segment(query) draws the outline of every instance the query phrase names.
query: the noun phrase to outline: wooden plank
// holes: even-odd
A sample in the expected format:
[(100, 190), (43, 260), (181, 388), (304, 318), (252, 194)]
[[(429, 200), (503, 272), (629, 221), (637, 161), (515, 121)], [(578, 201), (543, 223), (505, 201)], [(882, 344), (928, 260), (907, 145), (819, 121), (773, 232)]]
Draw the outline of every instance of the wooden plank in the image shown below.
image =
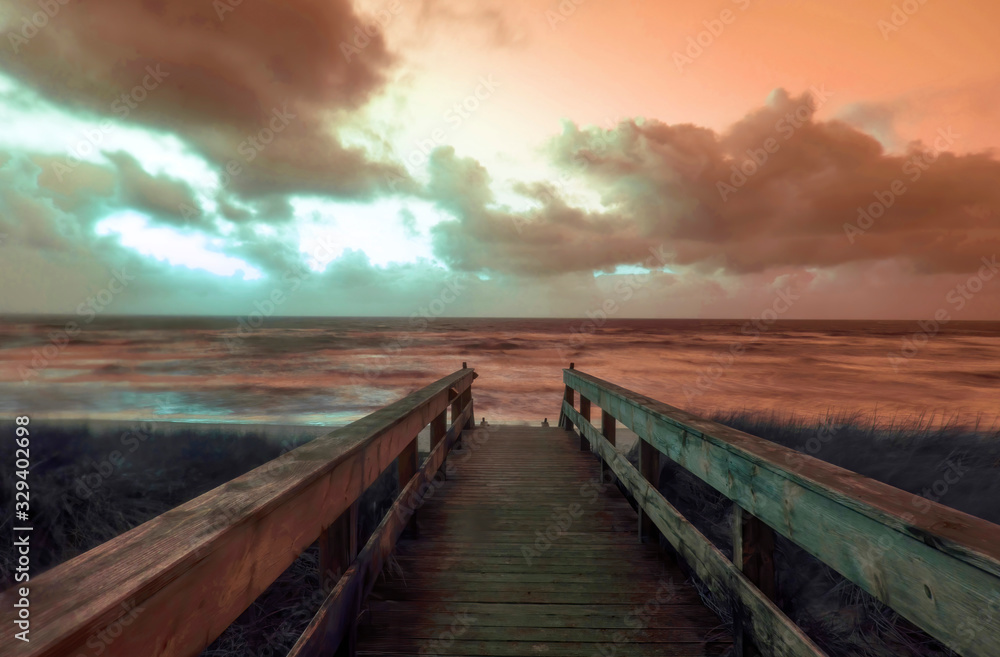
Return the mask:
[(588, 423), (584, 423), (575, 410), (564, 405), (564, 411), (593, 444), (595, 448), (610, 465), (617, 476), (674, 548), (712, 592), (722, 599), (735, 598), (739, 600), (752, 622), (751, 630), (756, 646), (767, 646), (770, 655), (777, 657), (807, 656), (818, 657), (825, 655), (777, 606), (757, 589), (740, 570), (659, 493), (649, 482)]
[[(624, 628), (624, 632), (620, 629), (593, 628), (535, 627), (529, 619), (527, 625), (509, 625), (494, 627), (480, 625), (476, 616), (475, 624), (464, 629), (461, 635), (461, 641), (499, 642), (512, 640), (551, 643), (576, 642), (586, 644), (614, 644), (618, 638), (621, 643), (669, 644), (700, 643), (708, 641), (716, 634), (713, 628), (702, 628), (686, 626), (675, 628)], [(455, 619), (439, 624), (430, 624), (421, 619), (411, 623), (396, 622), (390, 626), (362, 630), (362, 637), (372, 636), (376, 639), (384, 639), (396, 642), (409, 639), (436, 639), (455, 625)]]
[(590, 397), (660, 451), (914, 623), (958, 653), (970, 657), (991, 657), (1000, 653), (1000, 527), (762, 439), (716, 424), (583, 373), (564, 370), (564, 380)]
[(442, 465), (447, 454), (454, 444), (472, 409), (470, 403), (463, 412), (457, 416), (447, 436), (429, 455), (420, 471), (410, 479), (360, 553), (325, 600), (300, 638), (286, 657), (322, 657), (353, 635), (362, 600), (368, 595), (384, 563), (426, 492), (423, 488), (430, 483)]
[[(616, 588), (624, 585), (619, 573), (610, 573), (600, 567), (563, 574), (553, 573), (549, 568), (535, 567), (526, 572), (487, 572), (477, 569), (473, 571), (449, 569), (444, 571), (426, 570), (407, 577), (403, 584), (408, 587), (411, 583), (418, 587), (431, 588), (430, 584), (443, 584), (450, 588), (474, 587), (482, 584), (484, 590), (499, 590), (504, 586), (514, 583), (532, 583), (540, 585), (544, 591), (546, 587), (576, 587), (589, 589), (598, 586), (608, 586)], [(624, 572), (651, 577), (668, 572), (666, 569), (638, 568), (631, 568)], [(573, 588), (565, 588), (561, 590), (569, 591)]]
[[(428, 564), (428, 570), (453, 569), (460, 571), (476, 571), (480, 569), (484, 572), (491, 568), (498, 572), (546, 572), (551, 565), (568, 568), (568, 572), (579, 572), (594, 569), (604, 572), (615, 572), (614, 566), (621, 565), (621, 570), (635, 569), (640, 572), (658, 567), (662, 561), (659, 555), (630, 552), (615, 546), (613, 550), (606, 546), (600, 546), (602, 550), (576, 550), (574, 546), (560, 546), (559, 555), (544, 554), (527, 561), (519, 546), (503, 554), (477, 553), (470, 552), (465, 556), (457, 550), (449, 551), (433, 549), (403, 552), (397, 550), (397, 558), (401, 560), (425, 560), (429, 556), (434, 556), (442, 565), (436, 569), (433, 564)], [(609, 552), (622, 555), (617, 563)], [(519, 568), (524, 563), (530, 568)]]
[[(539, 654), (692, 655), (722, 654), (732, 642), (675, 563), (653, 546), (638, 543), (634, 536), (636, 514), (613, 485), (601, 486), (590, 455), (579, 451), (561, 429), (503, 427), (486, 442), (478, 442), (473, 433), (465, 438), (470, 447), (466, 454), (448, 456), (453, 469), (439, 493), (421, 509), (421, 539), (401, 541), (393, 556), (395, 566), (376, 587), (369, 601), (369, 619), (359, 637), (358, 654), (483, 654), (535, 655)], [(459, 614), (473, 615), (477, 621), (447, 649), (427, 646), (427, 641), (447, 634)], [(644, 619), (637, 629), (636, 613)]]
[[(401, 557), (414, 556), (430, 552), (445, 558), (452, 557), (461, 558), (465, 555), (478, 560), (499, 560), (521, 557), (520, 542), (513, 542), (484, 549), (481, 545), (464, 542), (459, 543), (453, 542), (431, 544), (424, 547), (425, 538), (421, 538), (422, 549), (412, 549), (409, 545), (401, 546), (399, 553)], [(578, 559), (588, 558), (593, 559), (617, 559), (616, 555), (621, 555), (636, 559), (649, 554), (648, 550), (641, 552), (632, 551), (635, 547), (645, 550), (642, 545), (632, 540), (628, 544), (622, 545), (604, 542), (589, 544), (580, 543), (574, 544), (561, 544), (560, 554), (567, 553)], [(631, 518), (635, 518), (634, 513)]]
[[(476, 373), (466, 369), (446, 377), (358, 421), (308, 443), (31, 580), (33, 611), (31, 641), (20, 648), (24, 657), (63, 657), (91, 651), (86, 645), (112, 624), (127, 629), (105, 648), (104, 657), (185, 657), (198, 654), (256, 599), (377, 477), (425, 425), (447, 406), (448, 387), (464, 390), (471, 384)], [(15, 588), (0, 594), (0, 625), (13, 627)]]
[[(397, 601), (369, 601), (368, 608), (371, 625), (375, 627), (412, 626), (418, 625), (437, 626), (453, 624), (457, 615), (466, 614), (473, 616), (477, 627), (507, 627), (616, 629), (633, 628), (637, 625), (634, 605), (610, 605), (605, 603), (596, 608), (585, 605), (560, 604), (542, 605), (530, 605), (522, 603), (434, 603), (417, 610)], [(718, 630), (718, 619), (705, 613), (704, 605), (699, 604), (667, 604), (642, 615), (641, 624), (648, 628)]]
[[(579, 592), (540, 591), (533, 587), (519, 586), (504, 590), (466, 591), (445, 588), (437, 589), (423, 589), (412, 587), (386, 588), (384, 594), (396, 600), (413, 602), (419, 606), (431, 602), (441, 602), (470, 603), (477, 602), (539, 604), (547, 604), (562, 603), (574, 600), (600, 600), (602, 604), (625, 604), (636, 601), (639, 591), (611, 591), (591, 590)], [(699, 600), (693, 592), (689, 597), (683, 598), (684, 602), (691, 604)], [(577, 604), (592, 604), (589, 602), (580, 602)]]
[[(359, 649), (358, 655), (413, 657), (420, 654), (430, 654), (443, 656), (520, 657), (542, 654), (552, 657), (577, 657), (592, 655), (599, 644), (575, 642), (557, 642), (543, 643), (528, 641), (464, 641), (460, 638), (432, 643), (413, 639), (411, 643), (403, 643), (388, 639), (369, 639)], [(614, 649), (614, 657), (721, 657), (732, 647), (729, 642), (697, 642), (666, 644), (656, 643), (609, 643), (605, 646), (609, 650)]]

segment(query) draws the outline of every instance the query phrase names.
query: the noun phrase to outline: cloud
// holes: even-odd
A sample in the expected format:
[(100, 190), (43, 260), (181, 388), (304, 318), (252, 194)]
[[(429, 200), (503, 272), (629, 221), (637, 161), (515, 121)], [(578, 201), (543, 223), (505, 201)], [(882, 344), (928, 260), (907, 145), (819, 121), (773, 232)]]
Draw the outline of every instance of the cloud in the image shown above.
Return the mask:
[(620, 263), (636, 263), (648, 257), (646, 241), (638, 234), (636, 227), (615, 214), (595, 214), (569, 206), (544, 184), (522, 184), (517, 187), (523, 195), (539, 201), (541, 208), (525, 212), (517, 212), (496, 205), (489, 175), (483, 166), (471, 158), (459, 158), (452, 147), (441, 147), (432, 152), (429, 162), (430, 181), (427, 186), (427, 196), (456, 217), (456, 221), (445, 221), (432, 228), (435, 254), (455, 269), (463, 271), (484, 271), (533, 276), (611, 268)]
[(0, 152), (0, 233), (5, 235), (4, 246), (17, 244), (35, 249), (50, 251), (73, 251), (80, 247), (81, 228), (69, 208), (63, 209), (41, 190), (37, 181), (38, 166), (25, 156)]
[[(347, 61), (339, 45), (353, 42), (363, 21), (345, 0), (244, 1), (240, 2), (97, 0), (59, 5), (58, 13), (27, 42), (0, 50), (0, 67), (52, 99), (78, 111), (137, 123), (179, 135), (221, 170), (233, 161), (244, 169), (229, 180), (230, 189), (249, 195), (295, 191), (366, 197), (385, 187), (386, 176), (407, 177), (403, 167), (371, 159), (363, 149), (346, 147), (336, 138), (336, 129), (381, 88), (394, 59), (379, 32), (368, 39), (361, 53)], [(11, 34), (19, 33), (20, 19), (39, 11), (34, 0), (16, 0), (7, 12)]]
[(157, 219), (164, 223), (182, 226), (198, 225), (204, 228), (211, 228), (199, 208), (199, 203), (191, 187), (183, 181), (164, 175), (154, 176), (145, 171), (135, 158), (125, 152), (104, 154), (117, 167), (117, 177), (120, 188), (120, 200), (126, 206), (152, 214)]
[(468, 3), (451, 0), (422, 0), (416, 25), (418, 37), (424, 40), (431, 39), (434, 30), (446, 30), (453, 36), (455, 32), (468, 33), (471, 28), (493, 45), (503, 47), (523, 45), (528, 37), (522, 25), (526, 20), (526, 16), (513, 16), (513, 3), (505, 3), (492, 0), (486, 2)]
[(955, 154), (961, 136), (942, 128), (930, 143), (910, 143), (902, 154), (888, 153), (875, 138), (842, 121), (815, 119), (819, 98), (809, 92), (793, 98), (780, 89), (767, 102), (721, 133), (688, 124), (670, 125), (654, 120), (624, 120), (614, 130), (582, 129), (571, 123), (548, 146), (553, 163), (599, 194), (604, 210), (587, 212), (566, 205), (558, 191), (543, 183), (522, 183), (515, 188), (543, 206), (518, 213), (496, 207), (488, 173), (477, 162), (457, 158), (452, 150), (438, 149), (431, 161), (428, 194), (457, 218), (434, 229), (437, 253), (456, 268), (546, 274), (605, 269), (612, 265), (639, 263), (661, 245), (670, 253), (670, 263), (705, 273), (749, 274), (782, 267), (823, 268), (896, 259), (916, 273), (962, 273), (978, 270), (981, 258), (1000, 251), (1000, 162), (989, 153)]

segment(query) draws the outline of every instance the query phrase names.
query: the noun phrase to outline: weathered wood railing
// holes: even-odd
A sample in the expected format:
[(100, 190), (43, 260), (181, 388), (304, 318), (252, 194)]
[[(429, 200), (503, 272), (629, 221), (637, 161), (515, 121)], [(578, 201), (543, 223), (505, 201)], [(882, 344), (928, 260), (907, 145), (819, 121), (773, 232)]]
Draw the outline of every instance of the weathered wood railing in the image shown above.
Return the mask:
[[(473, 423), (472, 382), (477, 375), (463, 363), (464, 368), (358, 421), (312, 441), (31, 580), (31, 643), (17, 642), (16, 654), (25, 657), (61, 657), (100, 654), (104, 657), (189, 657), (197, 655), (229, 626), (310, 544), (320, 539), (322, 569), (344, 572), (290, 655), (352, 654), (355, 622), (361, 602), (373, 584), (385, 558), (414, 512), (414, 498), (441, 467), (450, 448)], [(401, 494), (363, 549), (357, 555), (356, 500), (398, 458)], [(0, 623), (6, 628), (14, 628), (16, 586), (0, 595)], [(420, 472), (417, 467), (417, 435), (431, 424), (431, 452)]]
[[(565, 393), (559, 425), (571, 430), (575, 426), (597, 454), (634, 497), (640, 510), (640, 533), (649, 534), (657, 528), (713, 593), (736, 602), (737, 640), (743, 654), (752, 654), (755, 644), (765, 655), (812, 656), (824, 654), (774, 603), (773, 531), (782, 534), (964, 657), (995, 657), (1000, 654), (1000, 526), (993, 524), (756, 437), (704, 419), (574, 369), (572, 365), (564, 372)], [(737, 504), (734, 515), (734, 558), (732, 562), (656, 491), (659, 454), (667, 456)], [(636, 433), (641, 441), (639, 472), (615, 448), (615, 420)], [(602, 432), (590, 423), (590, 403), (602, 409)], [(580, 411), (574, 408), (575, 393), (581, 395)]]

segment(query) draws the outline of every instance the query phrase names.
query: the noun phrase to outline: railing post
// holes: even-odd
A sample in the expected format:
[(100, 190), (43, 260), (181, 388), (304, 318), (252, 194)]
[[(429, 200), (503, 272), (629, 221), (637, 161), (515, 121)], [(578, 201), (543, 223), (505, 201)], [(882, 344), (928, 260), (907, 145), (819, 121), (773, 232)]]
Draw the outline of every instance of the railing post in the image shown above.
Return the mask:
[[(401, 493), (405, 487), (414, 476), (418, 470), (418, 461), (417, 436), (403, 449), (398, 458), (398, 473), (399, 489)], [(407, 530), (414, 535), (416, 528), (416, 518), (417, 512), (414, 510), (407, 524)]]
[[(775, 537), (774, 530), (755, 516), (734, 503), (733, 508), (733, 562), (756, 587), (768, 598), (773, 601), (776, 595), (776, 582), (774, 562), (774, 551)], [(739, 603), (733, 610), (734, 626), (734, 637), (737, 657), (758, 657), (762, 654), (753, 643), (750, 632), (749, 620)]]
[[(472, 389), (471, 382), (469, 386), (462, 394), (463, 403), (460, 412), (467, 405), (473, 402)], [(475, 419), (474, 407), (470, 407), (470, 413), (466, 423), (462, 428), (464, 430), (473, 430), (475, 427)], [(467, 362), (462, 362), (462, 370), (467, 369)]]
[(346, 570), (358, 553), (357, 527), (358, 521), (358, 504), (356, 500), (328, 527), (321, 532), (319, 545), (320, 549), (320, 562), (321, 582), (327, 583), (327, 578), (331, 578), (334, 584)]
[[(564, 401), (568, 402), (571, 407), (573, 407), (575, 403), (575, 390), (568, 385), (565, 385)], [(567, 416), (561, 411), (559, 426), (568, 431), (573, 431), (573, 424)], [(570, 363), (569, 369), (574, 369), (576, 364)]]
[[(447, 408), (437, 416), (430, 422), (430, 451), (432, 452), (445, 437), (447, 432)], [(446, 468), (442, 467), (441, 470), (442, 475), (446, 478)]]
[(472, 430), (475, 428), (474, 409), (471, 383), (470, 385), (463, 394), (463, 407), (469, 405), (470, 412), (463, 429), (468, 430)]
[(447, 432), (447, 408), (431, 421), (430, 426), (430, 449), (432, 452), (445, 437)]
[[(616, 420), (612, 415), (602, 409), (601, 416), (601, 432), (604, 437), (612, 446), (616, 446)], [(601, 483), (612, 481), (612, 473), (608, 464), (601, 458)]]
[[(575, 391), (568, 384), (565, 388), (564, 399), (571, 407), (575, 406)], [(563, 415), (563, 428), (567, 431), (572, 431), (574, 426), (571, 420), (567, 416)]]
[[(457, 420), (461, 413), (462, 407), (462, 395), (458, 393), (453, 387), (449, 391), (449, 399), (451, 403), (450, 420), (447, 426), (453, 425)], [(456, 431), (458, 433), (454, 447), (458, 448), (461, 444), (461, 437), (462, 427), (459, 427)]]
[[(591, 419), (591, 401), (581, 394), (580, 399), (580, 411), (579, 411), (583, 418), (589, 422)], [(586, 451), (590, 448), (589, 443), (582, 430), (579, 432), (580, 436), (580, 451)]]
[[(319, 543), (320, 581), (325, 593), (333, 588), (358, 554), (358, 502), (355, 501), (328, 527), (321, 532)], [(353, 611), (346, 635), (336, 653), (337, 657), (354, 657), (356, 648), (357, 623), (356, 619), (360, 610), (360, 599)]]
[(363, 602), (362, 596), (363, 592), (361, 586), (356, 586), (349, 607), (350, 618), (347, 621), (348, 627), (339, 645), (333, 653), (333, 657), (356, 657), (357, 649), (357, 622)]
[[(639, 470), (644, 479), (651, 484), (653, 488), (658, 490), (659, 466), (659, 451), (647, 441), (640, 437), (639, 464)], [(640, 541), (649, 538), (658, 540), (659, 532), (652, 520), (639, 504), (638, 509), (638, 528)]]

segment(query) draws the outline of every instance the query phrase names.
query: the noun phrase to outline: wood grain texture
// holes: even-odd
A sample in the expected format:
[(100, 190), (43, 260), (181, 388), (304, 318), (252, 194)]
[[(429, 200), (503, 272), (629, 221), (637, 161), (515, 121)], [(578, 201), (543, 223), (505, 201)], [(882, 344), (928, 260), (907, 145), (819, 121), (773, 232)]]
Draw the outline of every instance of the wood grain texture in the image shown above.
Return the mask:
[[(591, 418), (591, 404), (589, 399), (581, 395), (579, 413), (589, 422)], [(579, 447), (580, 451), (589, 451), (590, 447), (588, 441), (582, 436), (580, 436)]]
[[(655, 488), (658, 486), (658, 479), (660, 470), (659, 461), (659, 452), (645, 440), (639, 439), (639, 471), (643, 478)], [(638, 532), (641, 539), (659, 540), (659, 536), (654, 523), (641, 505), (637, 511), (639, 517)], [(584, 433), (581, 429), (581, 439), (585, 439)]]
[(773, 528), (869, 592), (922, 629), (965, 657), (993, 657), (1000, 654), (1000, 526), (993, 524), (756, 437), (701, 418), (579, 371), (564, 370), (564, 383), (589, 398), (659, 450)]
[(649, 481), (604, 439), (597, 430), (568, 405), (564, 405), (564, 411), (588, 439), (642, 508), (646, 515), (664, 535), (669, 542), (712, 592), (722, 599), (736, 599), (749, 627), (744, 628), (752, 634), (754, 644), (775, 657), (825, 657), (825, 653), (817, 646), (720, 551), (651, 485)]
[(415, 519), (415, 512), (428, 496), (428, 492), (437, 485), (434, 480), (448, 453), (456, 443), (473, 410), (471, 398), (464, 411), (458, 415), (446, 435), (429, 455), (421, 469), (406, 480), (406, 484), (362, 550), (324, 601), (314, 618), (286, 657), (322, 657), (336, 650), (353, 657), (355, 650), (357, 622), (363, 600), (368, 596), (386, 560), (406, 526)]
[(639, 543), (635, 535), (636, 514), (613, 485), (600, 483), (598, 464), (590, 453), (578, 451), (579, 437), (560, 428), (494, 426), (465, 433), (462, 449), (449, 454), (449, 479), (419, 511), (419, 539), (402, 539), (392, 555), (396, 568), (385, 572), (369, 598), (358, 632), (358, 655), (651, 655), (723, 655), (732, 641), (686, 580), (679, 567), (653, 545)]
[[(23, 657), (63, 657), (94, 652), (87, 642), (99, 641), (99, 634), (111, 625), (120, 636), (103, 645), (102, 657), (187, 657), (199, 654), (273, 582), (326, 528), (348, 508), (417, 434), (448, 405), (448, 389), (466, 390), (476, 376), (473, 370), (465, 368), (357, 421), (308, 443), (31, 580), (32, 620), (31, 642), (17, 648)], [(14, 588), (0, 595), (0, 624), (13, 628)]]
[[(601, 412), (601, 433), (612, 446), (616, 446), (616, 433), (617, 425), (614, 417), (602, 409)], [(609, 466), (602, 460), (602, 481), (610, 481), (612, 474)]]
[[(774, 530), (748, 512), (734, 504), (732, 516), (732, 532), (733, 562), (762, 594), (772, 601), (776, 600), (776, 589), (777, 585), (774, 559), (775, 539)], [(752, 638), (748, 630), (752, 619), (748, 618), (742, 605), (736, 604), (733, 609), (734, 631), (734, 639), (736, 643), (736, 655), (744, 657), (758, 657), (762, 654), (753, 643)]]
[(319, 545), (319, 556), (320, 582), (339, 579), (349, 566), (356, 556), (358, 551), (358, 504), (356, 500), (338, 519), (320, 534)]

